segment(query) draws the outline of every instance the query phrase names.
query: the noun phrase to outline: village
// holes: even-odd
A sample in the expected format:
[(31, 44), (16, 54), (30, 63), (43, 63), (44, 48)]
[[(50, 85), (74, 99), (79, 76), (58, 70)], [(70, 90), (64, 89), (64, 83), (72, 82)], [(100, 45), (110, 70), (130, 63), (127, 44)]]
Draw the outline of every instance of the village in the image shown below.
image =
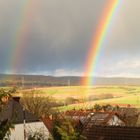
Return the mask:
[[(2, 106), (0, 114), (0, 139), (19, 140), (64, 140), (68, 139), (69, 140), (140, 140), (140, 109), (132, 107), (128, 105), (124, 107), (116, 106), (112, 106), (108, 104), (104, 105), (95, 104), (92, 109), (84, 109), (76, 110), (76, 109), (65, 111), (53, 111), (51, 103), (48, 98), (48, 103), (44, 103), (41, 98), (32, 97), (28, 102), (26, 98), (26, 103), (22, 104), (19, 97), (13, 97), (8, 94), (4, 93), (1, 97), (1, 106)], [(1, 93), (5, 91), (1, 89)], [(4, 138), (1, 137), (4, 136)]]
[(0, 140), (140, 140), (140, 46), (140, 0), (6, 0), (0, 0)]

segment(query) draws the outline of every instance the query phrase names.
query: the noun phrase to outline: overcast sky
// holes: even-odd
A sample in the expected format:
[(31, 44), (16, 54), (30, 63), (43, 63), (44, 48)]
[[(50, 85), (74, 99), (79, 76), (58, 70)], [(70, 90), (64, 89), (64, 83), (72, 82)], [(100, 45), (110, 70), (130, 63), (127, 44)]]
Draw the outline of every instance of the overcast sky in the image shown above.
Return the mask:
[[(17, 32), (20, 32), (21, 26), (24, 26), (26, 38), (25, 40), (23, 39), (25, 46), (19, 54), (20, 58), (16, 58), (19, 64), (14, 69), (20, 73), (29, 74), (56, 75), (54, 76), (71, 75), (83, 75), (87, 56), (91, 41), (101, 18), (105, 7), (109, 2), (109, 0), (4, 0), (0, 0), (0, 63), (0, 73), (12, 73), (13, 71), (9, 64), (12, 58), (12, 54), (17, 55), (11, 51), (14, 50), (14, 44)], [(92, 75), (103, 76), (111, 76), (140, 77), (140, 0), (125, 0), (122, 4), (118, 13), (114, 18), (106, 39), (106, 45), (102, 48), (96, 70)]]

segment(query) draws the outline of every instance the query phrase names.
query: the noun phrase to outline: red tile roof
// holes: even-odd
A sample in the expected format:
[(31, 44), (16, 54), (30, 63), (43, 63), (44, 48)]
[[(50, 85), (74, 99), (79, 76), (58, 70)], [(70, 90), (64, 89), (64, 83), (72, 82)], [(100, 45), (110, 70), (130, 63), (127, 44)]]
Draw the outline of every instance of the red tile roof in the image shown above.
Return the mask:
[(89, 129), (85, 129), (83, 132), (83, 135), (87, 137), (87, 140), (140, 140), (140, 127), (124, 127), (108, 126), (91, 126), (93, 127)]

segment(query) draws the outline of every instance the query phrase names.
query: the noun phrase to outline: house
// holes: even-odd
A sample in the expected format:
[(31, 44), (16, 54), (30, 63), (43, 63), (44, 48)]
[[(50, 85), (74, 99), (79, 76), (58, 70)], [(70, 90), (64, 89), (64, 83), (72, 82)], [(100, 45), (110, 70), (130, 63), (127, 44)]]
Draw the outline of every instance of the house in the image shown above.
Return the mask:
[[(119, 114), (115, 112), (101, 112), (83, 111), (68, 111), (67, 113), (66, 111), (66, 116), (76, 120), (79, 119), (79, 123), (77, 129), (80, 130), (81, 134), (87, 138), (87, 140), (140, 140), (140, 127), (129, 127), (124, 125), (126, 125), (124, 121), (121, 119), (120, 114)], [(131, 115), (133, 115), (132, 113)]]
[(85, 111), (67, 111), (65, 114), (66, 117), (69, 117), (73, 119), (78, 120), (84, 125), (86, 124), (87, 126), (89, 122), (90, 125), (100, 125), (113, 126), (111, 125), (116, 126), (125, 126), (125, 122), (122, 120), (118, 114), (119, 113), (113, 112), (101, 112)]
[(21, 105), (19, 101), (20, 101), (20, 97), (13, 97), (8, 103), (8, 104), (4, 106), (4, 108), (2, 112), (0, 112), (0, 121), (6, 120), (7, 119), (11, 121), (14, 125), (14, 129), (11, 130), (10, 140), (25, 140), (25, 136), (26, 138), (31, 131), (32, 133), (40, 131), (42, 133), (47, 137), (49, 136), (49, 133), (43, 122), (40, 120), (35, 116), (30, 113), (26, 110), (24, 110), (22, 105)]
[[(69, 118), (74, 119), (78, 126), (77, 127), (78, 132), (87, 138), (87, 140), (140, 140), (140, 127), (131, 127), (125, 126), (125, 122), (120, 118), (120, 114), (119, 114), (115, 112), (97, 112), (82, 110), (76, 111), (78, 110), (74, 110), (70, 111), (66, 111), (65, 113), (62, 113), (62, 118), (60, 114), (59, 118), (63, 120), (63, 116), (67, 118)], [(46, 126), (50, 130), (52, 129), (53, 121), (52, 117), (47, 117), (49, 118), (44, 118), (44, 122)]]
[(118, 114), (113, 112), (94, 112), (96, 113), (92, 112), (94, 113), (90, 113), (87, 118), (88, 119), (80, 119), (80, 120), (83, 124), (86, 123), (88, 124), (86, 125), (96, 125), (111, 126), (125, 126), (125, 122), (124, 121), (120, 119)]

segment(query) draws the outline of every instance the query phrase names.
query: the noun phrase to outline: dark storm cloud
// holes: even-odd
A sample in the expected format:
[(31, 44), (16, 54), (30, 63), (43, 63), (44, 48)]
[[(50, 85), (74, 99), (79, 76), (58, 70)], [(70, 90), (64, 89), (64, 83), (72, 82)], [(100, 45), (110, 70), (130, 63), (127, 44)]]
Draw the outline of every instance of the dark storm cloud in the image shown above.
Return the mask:
[[(103, 14), (103, 10), (108, 1), (109, 0), (58, 0), (35, 0), (37, 1), (32, 1), (34, 6), (27, 16), (30, 22), (25, 22), (27, 27), (26, 38), (27, 38), (26, 43), (25, 49), (21, 53), (20, 51), (21, 59), (19, 60), (20, 66), (17, 68), (19, 72), (24, 73), (55, 74), (60, 73), (63, 75), (67, 71), (75, 73), (75, 74), (83, 72), (87, 55), (90, 45), (91, 40), (95, 31), (96, 31), (99, 20)], [(113, 20), (113, 24), (110, 28), (107, 37), (105, 45), (102, 49), (102, 52), (99, 61), (98, 72), (106, 75), (109, 73), (114, 74), (118, 74), (118, 71), (120, 71), (122, 66), (123, 65), (119, 63), (122, 59), (125, 65), (126, 59), (130, 59), (135, 57), (137, 58), (133, 59), (132, 66), (136, 63), (136, 59), (139, 59), (139, 54), (140, 48), (138, 47), (140, 42), (139, 38), (140, 32), (140, 28), (137, 27), (140, 25), (140, 19), (139, 21), (140, 14), (139, 9), (140, 1), (138, 0), (133, 1), (129, 0), (122, 4), (118, 13)], [(4, 1), (0, 0), (0, 16), (1, 20), (0, 25), (0, 66), (1, 64), (0, 72), (10, 71), (7, 67), (11, 53), (12, 48), (15, 37), (19, 24), (20, 19), (24, 23), (21, 16), (23, 11), (22, 9), (27, 3), (23, 0), (14, 0)], [(114, 61), (118, 66), (116, 69), (120, 66), (120, 70), (115, 71), (109, 68), (114, 66)], [(139, 66), (138, 64), (135, 66)], [(127, 70), (123, 68), (122, 69)]]
[[(37, 3), (36, 9), (33, 9), (32, 15), (27, 15), (31, 22), (30, 23), (26, 23), (28, 27), (28, 31), (26, 35), (27, 36), (26, 49), (21, 52), (22, 56), (21, 55), (20, 67), (18, 71), (34, 72), (39, 70), (42, 71), (54, 71), (61, 68), (62, 69), (66, 68), (69, 69), (83, 69), (84, 64), (87, 53), (89, 46), (92, 34), (93, 34), (94, 26), (97, 24), (98, 18), (101, 14), (98, 9), (102, 10), (105, 3), (101, 1), (97, 2), (90, 0), (88, 2), (83, 0), (70, 1), (62, 0), (59, 1), (55, 0), (39, 0), (41, 1), (36, 1)], [(22, 12), (20, 8), (22, 8), (23, 1), (18, 1), (14, 0), (9, 2), (11, 3), (5, 2), (1, 2), (1, 13), (2, 17), (1, 30), (1, 34), (0, 32), (1, 37), (0, 48), (2, 53), (4, 51), (3, 55), (0, 56), (5, 60), (10, 61), (6, 59), (7, 55), (10, 55), (10, 52), (12, 45), (17, 28), (20, 16)], [(7, 64), (6, 61), (3, 66)]]

